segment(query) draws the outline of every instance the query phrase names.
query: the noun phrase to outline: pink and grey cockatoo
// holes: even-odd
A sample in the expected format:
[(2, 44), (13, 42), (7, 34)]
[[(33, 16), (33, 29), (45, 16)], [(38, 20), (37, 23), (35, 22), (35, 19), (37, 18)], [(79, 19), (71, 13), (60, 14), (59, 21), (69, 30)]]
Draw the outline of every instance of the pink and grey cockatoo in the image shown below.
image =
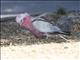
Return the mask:
[(23, 14), (21, 14), (16, 17), (16, 22), (19, 24), (21, 24), (19, 25), (27, 29), (33, 34), (37, 37), (40, 38), (44, 37), (43, 36), (43, 33), (39, 31), (36, 29), (35, 28), (32, 23), (32, 17), (27, 13)]
[[(20, 24), (21, 26), (26, 28), (37, 37), (40, 38), (44, 37), (42, 36), (47, 36), (48, 38), (49, 34), (50, 33), (54, 33), (63, 34), (63, 33), (59, 27), (55, 26), (49, 22), (42, 18), (39, 18), (43, 15), (41, 15), (37, 17), (33, 17), (28, 14), (29, 13), (23, 13), (25, 14), (21, 14), (16, 17), (16, 22)], [(63, 38), (61, 35), (60, 36)]]

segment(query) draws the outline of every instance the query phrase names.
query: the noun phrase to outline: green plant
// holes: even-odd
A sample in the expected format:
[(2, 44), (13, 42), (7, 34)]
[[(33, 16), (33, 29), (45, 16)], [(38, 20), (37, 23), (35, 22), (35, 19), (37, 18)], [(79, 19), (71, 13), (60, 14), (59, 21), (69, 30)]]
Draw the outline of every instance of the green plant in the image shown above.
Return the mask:
[(65, 9), (66, 8), (62, 8), (62, 7), (58, 9), (56, 13), (58, 15), (66, 15), (67, 13)]

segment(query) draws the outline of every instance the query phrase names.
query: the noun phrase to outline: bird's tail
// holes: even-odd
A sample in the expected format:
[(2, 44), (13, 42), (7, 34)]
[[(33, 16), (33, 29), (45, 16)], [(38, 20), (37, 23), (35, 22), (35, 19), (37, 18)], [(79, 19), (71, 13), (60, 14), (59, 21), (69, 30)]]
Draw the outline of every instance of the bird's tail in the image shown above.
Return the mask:
[(69, 32), (62, 32), (59, 34), (70, 35), (72, 34)]

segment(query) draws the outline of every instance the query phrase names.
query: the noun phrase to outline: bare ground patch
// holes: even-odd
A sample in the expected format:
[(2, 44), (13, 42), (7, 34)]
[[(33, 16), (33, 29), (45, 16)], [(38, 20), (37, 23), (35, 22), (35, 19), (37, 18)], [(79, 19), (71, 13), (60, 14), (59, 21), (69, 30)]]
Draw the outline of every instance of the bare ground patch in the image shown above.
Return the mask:
[(1, 44), (0, 48), (1, 46), (1, 60), (80, 60), (80, 39), (73, 39), (76, 37), (70, 36), (65, 37), (68, 39), (68, 42), (64, 41), (64, 40), (54, 36), (54, 38), (44, 39), (38, 39), (33, 36), (30, 32), (26, 32), (25, 29), (21, 28), (20, 27), (17, 23), (16, 25), (16, 22), (1, 22), (1, 30), (0, 32), (1, 38), (0, 42)]
[(80, 60), (80, 42), (72, 42), (70, 43), (60, 43), (62, 44), (58, 43), (54, 43), (42, 44), (36, 45), (38, 44), (31, 45), (29, 45), (25, 46), (27, 45), (19, 46), (20, 45), (15, 46), (1, 47), (1, 60)]

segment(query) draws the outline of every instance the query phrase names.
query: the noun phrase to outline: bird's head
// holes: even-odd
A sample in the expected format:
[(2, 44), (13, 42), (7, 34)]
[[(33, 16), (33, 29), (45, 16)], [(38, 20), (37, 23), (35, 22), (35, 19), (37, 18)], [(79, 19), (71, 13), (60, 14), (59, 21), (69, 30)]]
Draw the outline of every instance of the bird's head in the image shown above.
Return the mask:
[(16, 16), (16, 22), (21, 25), (25, 17), (30, 16), (28, 13), (23, 13), (25, 14), (20, 14)]

